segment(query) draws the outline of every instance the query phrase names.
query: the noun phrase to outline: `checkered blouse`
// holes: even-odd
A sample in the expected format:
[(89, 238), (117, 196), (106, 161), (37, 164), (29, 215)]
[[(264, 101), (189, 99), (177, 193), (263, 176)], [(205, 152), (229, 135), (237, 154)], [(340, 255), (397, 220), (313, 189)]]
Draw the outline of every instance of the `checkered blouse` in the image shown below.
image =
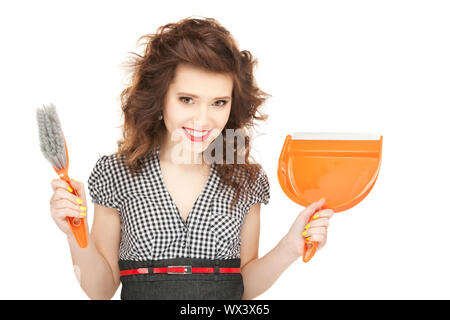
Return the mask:
[(224, 191), (218, 192), (218, 187), (221, 182), (214, 165), (212, 163), (207, 182), (196, 201), (187, 218), (184, 222), (163, 181), (159, 159), (159, 147), (156, 153), (144, 161), (142, 173), (133, 177), (122, 159), (116, 159), (114, 154), (110, 155), (105, 155), (98, 159), (88, 180), (88, 188), (92, 201), (103, 206), (116, 208), (120, 214), (121, 224), (121, 237), (119, 255), (119, 259), (139, 261), (169, 259), (182, 257), (191, 258), (216, 259), (233, 259), (240, 258), (240, 232), (245, 217), (252, 205), (259, 202), (267, 204), (270, 198), (268, 177), (262, 169), (258, 178), (254, 184), (250, 186), (247, 200), (241, 197), (230, 213), (228, 208), (233, 198), (234, 192), (228, 185)]

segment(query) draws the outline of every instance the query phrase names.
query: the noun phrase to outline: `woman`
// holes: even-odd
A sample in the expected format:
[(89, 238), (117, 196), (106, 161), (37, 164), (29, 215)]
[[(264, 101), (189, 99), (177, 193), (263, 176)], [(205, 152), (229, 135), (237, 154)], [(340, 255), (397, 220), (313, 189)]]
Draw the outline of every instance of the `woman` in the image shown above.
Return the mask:
[[(333, 214), (333, 210), (319, 210), (325, 199), (312, 204), (299, 214), (288, 232), (273, 249), (262, 258), (258, 258), (259, 224), (260, 203), (268, 203), (270, 196), (267, 176), (260, 165), (249, 160), (250, 140), (248, 133), (256, 120), (265, 120), (267, 115), (256, 115), (268, 95), (257, 87), (252, 73), (256, 62), (248, 51), (240, 51), (230, 33), (215, 20), (186, 18), (177, 23), (160, 27), (155, 34), (142, 37), (148, 40), (145, 53), (134, 61), (131, 85), (122, 92), (122, 110), (124, 115), (123, 140), (118, 141), (118, 153), (102, 156), (97, 162), (89, 178), (88, 187), (94, 206), (94, 221), (89, 236), (89, 245), (85, 250), (78, 247), (65, 220), (66, 216), (84, 216), (86, 211), (86, 195), (83, 183), (72, 183), (80, 195), (79, 200), (67, 190), (68, 184), (58, 179), (52, 180), (51, 214), (57, 225), (67, 234), (76, 274), (82, 288), (91, 299), (111, 299), (122, 281), (121, 299), (253, 299), (268, 289), (288, 266), (303, 254), (304, 241), (318, 241), (320, 250), (325, 244), (329, 219)], [(313, 220), (308, 224), (309, 219), (315, 213)]]

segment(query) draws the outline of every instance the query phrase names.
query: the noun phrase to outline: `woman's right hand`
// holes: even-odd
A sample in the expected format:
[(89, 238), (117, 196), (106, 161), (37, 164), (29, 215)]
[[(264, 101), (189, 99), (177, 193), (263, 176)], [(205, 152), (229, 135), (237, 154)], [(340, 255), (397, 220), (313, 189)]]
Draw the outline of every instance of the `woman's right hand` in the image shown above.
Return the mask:
[(68, 190), (69, 185), (66, 181), (59, 179), (52, 179), (51, 185), (54, 192), (50, 200), (50, 207), (51, 215), (56, 224), (65, 234), (70, 235), (72, 234), (69, 222), (65, 217), (84, 218), (87, 226), (87, 216), (86, 195), (83, 183), (71, 179), (71, 184), (79, 195), (79, 198)]

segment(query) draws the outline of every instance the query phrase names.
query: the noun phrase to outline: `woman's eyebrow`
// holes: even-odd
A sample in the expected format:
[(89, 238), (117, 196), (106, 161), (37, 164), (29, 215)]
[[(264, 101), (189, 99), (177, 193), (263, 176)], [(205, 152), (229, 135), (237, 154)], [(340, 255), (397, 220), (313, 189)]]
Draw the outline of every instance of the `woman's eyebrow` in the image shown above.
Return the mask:
[[(200, 98), (197, 95), (189, 93), (183, 92), (178, 92), (177, 95), (185, 95), (190, 96), (196, 98)], [(217, 97), (213, 99), (230, 99), (230, 97), (228, 96), (223, 96), (221, 97)]]

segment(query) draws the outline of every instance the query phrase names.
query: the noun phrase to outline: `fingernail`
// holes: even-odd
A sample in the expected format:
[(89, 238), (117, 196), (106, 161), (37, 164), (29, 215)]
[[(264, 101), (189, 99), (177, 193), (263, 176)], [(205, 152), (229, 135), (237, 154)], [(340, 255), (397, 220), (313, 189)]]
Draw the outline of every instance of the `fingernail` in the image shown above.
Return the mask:
[(68, 190), (68, 191), (72, 193), (73, 191), (73, 190), (69, 185)]
[(308, 237), (304, 240), (309, 241), (311, 240), (311, 237)]
[(315, 220), (319, 218), (319, 214), (317, 213), (315, 214), (314, 214), (312, 219)]
[(82, 211), (86, 211), (88, 209), (84, 206), (80, 206), (80, 210)]
[(85, 217), (86, 216), (86, 212), (84, 212), (80, 213), (81, 216)]
[(310, 224), (308, 224), (305, 226), (305, 230), (308, 230), (310, 228)]
[(305, 237), (307, 235), (307, 231), (303, 231), (305, 232), (302, 232), (302, 236)]
[(82, 200), (83, 199), (77, 198), (76, 197), (76, 202), (81, 205), (83, 203)]

